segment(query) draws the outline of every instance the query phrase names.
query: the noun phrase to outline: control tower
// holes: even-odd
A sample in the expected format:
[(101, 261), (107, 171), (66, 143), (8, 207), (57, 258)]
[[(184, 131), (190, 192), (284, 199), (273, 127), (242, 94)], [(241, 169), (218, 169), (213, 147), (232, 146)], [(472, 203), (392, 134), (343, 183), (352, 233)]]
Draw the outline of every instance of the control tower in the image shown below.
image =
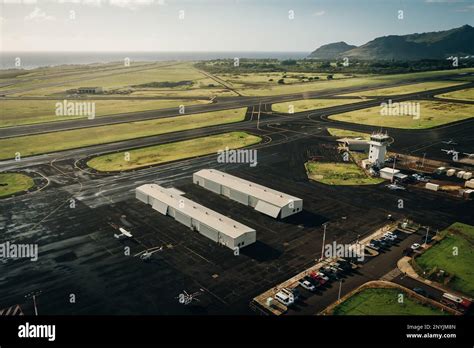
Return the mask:
[(377, 133), (373, 133), (370, 138), (369, 145), (370, 145), (369, 152), (369, 162), (378, 165), (382, 165), (385, 161), (386, 149), (389, 144), (390, 136), (386, 133), (379, 132)]

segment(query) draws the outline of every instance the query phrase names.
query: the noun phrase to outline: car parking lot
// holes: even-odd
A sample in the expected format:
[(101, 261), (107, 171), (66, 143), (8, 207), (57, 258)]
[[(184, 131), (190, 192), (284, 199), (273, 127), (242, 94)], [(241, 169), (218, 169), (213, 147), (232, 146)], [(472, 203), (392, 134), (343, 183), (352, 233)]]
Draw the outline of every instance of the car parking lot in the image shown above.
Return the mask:
[(423, 231), (419, 231), (412, 234), (397, 231), (399, 238), (389, 246), (385, 246), (379, 249), (379, 255), (371, 258), (368, 261), (351, 271), (328, 271), (332, 276), (325, 285), (317, 288), (317, 291), (311, 292), (301, 288), (301, 296), (294, 304), (288, 308), (287, 315), (313, 315), (318, 313), (337, 300), (345, 295), (368, 281), (375, 280), (383, 278), (389, 280), (385, 276), (392, 271), (393, 275), (389, 279), (397, 282), (398, 279), (403, 279), (403, 275), (397, 271), (397, 262), (403, 255), (404, 250), (420, 238)]

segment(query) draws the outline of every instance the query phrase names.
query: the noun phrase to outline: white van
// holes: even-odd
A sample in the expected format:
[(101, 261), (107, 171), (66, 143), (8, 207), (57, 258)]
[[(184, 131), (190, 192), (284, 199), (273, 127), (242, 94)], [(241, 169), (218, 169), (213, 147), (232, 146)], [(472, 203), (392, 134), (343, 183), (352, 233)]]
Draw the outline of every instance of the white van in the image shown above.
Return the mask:
[(286, 293), (282, 291), (279, 291), (275, 296), (276, 299), (281, 303), (287, 306), (289, 306), (293, 304), (294, 302), (294, 296), (291, 294)]

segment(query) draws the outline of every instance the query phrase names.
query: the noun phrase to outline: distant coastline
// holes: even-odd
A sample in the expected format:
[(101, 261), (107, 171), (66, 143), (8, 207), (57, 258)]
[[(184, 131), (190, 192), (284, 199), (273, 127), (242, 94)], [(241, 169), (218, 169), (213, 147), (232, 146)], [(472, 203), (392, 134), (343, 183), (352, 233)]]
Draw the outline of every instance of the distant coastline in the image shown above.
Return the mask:
[(82, 64), (105, 63), (121, 61), (128, 57), (132, 61), (164, 61), (177, 60), (182, 61), (203, 60), (218, 59), (247, 58), (262, 59), (266, 58), (281, 59), (301, 59), (307, 57), (310, 52), (232, 52), (228, 51), (226, 52), (2, 52), (0, 55), (0, 69), (11, 69), (15, 68), (15, 60), (17, 57), (21, 58), (21, 68), (26, 69), (32, 69), (40, 67), (56, 66), (70, 64)]

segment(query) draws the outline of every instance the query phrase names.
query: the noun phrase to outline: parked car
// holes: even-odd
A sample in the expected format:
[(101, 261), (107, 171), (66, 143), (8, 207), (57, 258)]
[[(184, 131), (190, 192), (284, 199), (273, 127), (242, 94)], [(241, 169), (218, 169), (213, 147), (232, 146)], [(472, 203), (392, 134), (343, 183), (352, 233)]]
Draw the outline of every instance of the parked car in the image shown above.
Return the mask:
[(414, 250), (418, 250), (421, 246), (420, 244), (416, 243), (415, 243), (411, 245), (411, 249)]
[(395, 234), (391, 232), (388, 232), (383, 235), (386, 238), (388, 238), (394, 241), (398, 238), (398, 235)]
[(291, 289), (285, 288), (284, 288), (280, 290), (290, 296), (292, 295), (293, 296), (295, 301), (299, 299), (301, 295), (298, 289), (294, 288), (289, 288)]
[(312, 292), (316, 291), (316, 287), (313, 282), (310, 282), (310, 281), (306, 279), (306, 277), (304, 278), (299, 280), (298, 283), (301, 287), (307, 290)]
[(339, 276), (338, 278), (337, 273), (334, 273), (332, 269), (329, 267), (325, 267), (325, 268), (320, 271), (324, 274), (324, 275), (330, 279), (339, 279)]
[(319, 282), (320, 285), (323, 285), (330, 279), (323, 274), (318, 272), (313, 272), (315, 271), (311, 272), (309, 276), (314, 280), (318, 282)]
[(352, 270), (352, 266), (351, 263), (344, 259), (341, 259), (337, 261), (336, 264), (338, 267), (345, 271), (349, 271)]
[(379, 243), (371, 242), (368, 244), (368, 248), (369, 247), (377, 251), (380, 250)]
[(341, 268), (339, 263), (335, 262), (332, 262), (328, 265), (332, 268), (337, 272), (340, 273), (338, 272), (343, 272), (344, 270), (345, 269)]

